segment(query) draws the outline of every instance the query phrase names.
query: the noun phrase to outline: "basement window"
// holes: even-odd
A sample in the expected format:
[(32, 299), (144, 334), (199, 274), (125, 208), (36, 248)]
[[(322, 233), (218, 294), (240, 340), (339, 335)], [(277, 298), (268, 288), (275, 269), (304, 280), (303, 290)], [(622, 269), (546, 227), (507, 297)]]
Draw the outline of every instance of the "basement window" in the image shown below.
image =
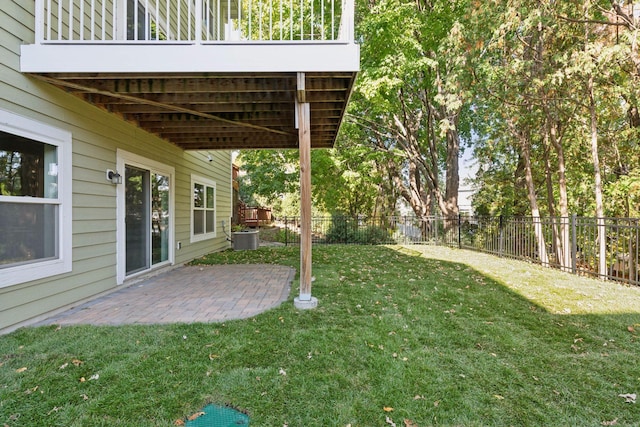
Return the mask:
[(3, 238), (0, 243), (0, 287), (24, 282), (71, 271), (70, 201), (71, 193), (70, 170), (71, 134), (67, 132), (12, 113), (0, 110), (0, 234)]
[(192, 207), (191, 241), (194, 242), (208, 239), (216, 237), (216, 183), (210, 180), (200, 177), (192, 176)]

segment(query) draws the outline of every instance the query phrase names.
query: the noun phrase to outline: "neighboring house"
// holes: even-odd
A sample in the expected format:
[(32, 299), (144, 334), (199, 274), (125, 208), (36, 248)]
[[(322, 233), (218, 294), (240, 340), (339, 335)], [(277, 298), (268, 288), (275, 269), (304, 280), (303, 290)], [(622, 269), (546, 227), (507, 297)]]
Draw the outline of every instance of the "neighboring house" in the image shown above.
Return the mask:
[[(304, 167), (309, 148), (333, 146), (358, 67), (359, 51), (353, 40), (353, 2), (315, 1), (294, 2), (222, 0), (1, 0), (0, 5), (0, 331), (9, 331), (156, 272), (229, 246), (221, 227), (230, 223), (233, 197), (231, 150), (243, 148), (300, 148)], [(310, 247), (304, 253), (302, 283), (310, 277)]]

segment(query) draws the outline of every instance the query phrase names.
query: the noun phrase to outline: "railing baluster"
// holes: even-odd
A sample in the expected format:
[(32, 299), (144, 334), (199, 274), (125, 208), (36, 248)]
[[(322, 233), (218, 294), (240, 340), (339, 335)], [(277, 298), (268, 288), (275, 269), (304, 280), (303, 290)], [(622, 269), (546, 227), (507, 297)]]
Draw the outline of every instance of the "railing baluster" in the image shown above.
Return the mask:
[(79, 10), (79, 38), (82, 42), (84, 39), (84, 6), (85, 2), (84, 1), (80, 1)]
[(258, 25), (259, 23), (259, 40), (263, 40), (263, 0), (259, 0), (259, 7), (258, 11), (259, 19)]
[(107, 21), (106, 17), (107, 11), (107, 0), (102, 0), (102, 8), (100, 11), (101, 20), (100, 27), (102, 29), (101, 34), (102, 32), (100, 39), (101, 40), (103, 41), (107, 39), (107, 29), (106, 25), (105, 25)]
[(310, 36), (311, 40), (314, 40), (314, 4), (313, 0), (310, 0)]
[(69, 0), (69, 9), (68, 14), (69, 18), (68, 23), (68, 40), (73, 40), (73, 9), (74, 7), (73, 0)]
[(205, 29), (206, 41), (210, 41), (211, 37), (211, 7), (210, 0), (206, 0), (205, 17), (206, 15), (205, 23), (206, 27)]
[(63, 2), (62, 0), (58, 0), (58, 19), (57, 38), (58, 40), (62, 40), (62, 36), (63, 30), (62, 31), (63, 23), (63, 17), (62, 19), (63, 11)]
[(325, 40), (325, 17), (324, 0), (320, 0), (321, 2), (321, 30), (320, 28), (321, 34), (321, 40)]
[[(171, 22), (171, 18), (170, 1), (166, 0), (166, 39), (168, 40), (172, 40), (170, 22)], [(159, 28), (156, 28), (156, 34), (160, 34)]]
[(202, 30), (203, 8), (203, 0), (196, 0), (196, 12), (195, 31), (195, 35), (196, 43), (199, 44), (202, 42)]
[(225, 31), (225, 40), (231, 38), (231, 33), (233, 30), (232, 22), (231, 17), (231, 1), (229, 0), (227, 2), (227, 19)]
[(336, 27), (335, 6), (335, 0), (331, 0), (331, 40), (335, 40), (336, 38)]
[(273, 40), (273, 0), (269, 0), (269, 36), (268, 40)]
[(118, 19), (118, 15), (117, 4), (116, 0), (112, 0), (112, 40), (116, 40), (117, 38), (117, 32), (116, 23)]
[(248, 15), (248, 39), (251, 40), (252, 40), (252, 0), (249, 0)]
[(91, 0), (91, 15), (90, 19), (91, 23), (91, 40), (94, 41), (95, 39), (95, 0)]
[[(152, 23), (151, 15), (149, 11), (149, 0), (145, 0), (144, 7), (144, 29), (145, 33), (143, 37), (145, 41), (146, 40), (151, 40), (153, 36), (151, 32), (150, 27)], [(135, 26), (137, 31), (139, 31), (137, 23), (137, 17), (134, 26)], [(137, 11), (139, 6), (136, 2), (135, 7)], [(156, 26), (156, 38), (158, 33), (157, 24)], [(138, 35), (135, 36), (136, 40), (139, 39)], [(158, 10), (157, 5), (157, 0), (156, 3), (156, 11)], [(147, 35), (148, 32), (148, 37)]]
[(279, 13), (280, 13), (279, 17), (280, 31), (280, 35), (279, 40), (283, 41), (283, 1), (285, 0), (279, 0)]
[[(220, 34), (221, 18), (220, 10), (221, 8), (221, 0), (216, 0), (217, 19), (215, 20), (217, 21), (216, 26), (216, 37), (218, 41), (221, 39), (220, 36), (221, 32)], [(230, 0), (226, 1), (230, 4)]]
[[(51, 10), (52, 6), (51, 4), (51, 0), (47, 0), (46, 23), (46, 41), (51, 40)], [(41, 2), (36, 2), (36, 16), (37, 17), (39, 13), (43, 14)], [(43, 40), (43, 36), (38, 34), (37, 26), (36, 28), (36, 43), (41, 43)], [(38, 19), (36, 18), (36, 27), (38, 24)]]

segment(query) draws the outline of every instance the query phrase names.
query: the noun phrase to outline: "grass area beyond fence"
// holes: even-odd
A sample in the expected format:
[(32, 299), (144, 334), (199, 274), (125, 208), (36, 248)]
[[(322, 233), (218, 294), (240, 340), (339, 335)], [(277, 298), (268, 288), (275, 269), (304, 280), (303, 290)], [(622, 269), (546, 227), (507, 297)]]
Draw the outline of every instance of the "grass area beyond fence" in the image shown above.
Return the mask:
[[(468, 251), (426, 246), (399, 247), (330, 245), (313, 248), (313, 293), (320, 302), (316, 310), (297, 311), (292, 302), (296, 289), (282, 306), (250, 319), (214, 324), (102, 327), (85, 326), (24, 328), (0, 338), (0, 426), (173, 426), (211, 402), (229, 404), (248, 412), (253, 427), (398, 426), (599, 426), (604, 425), (637, 426), (640, 420), (640, 405), (631, 403), (640, 389), (640, 289), (578, 277), (533, 265)], [(212, 254), (197, 263), (273, 263), (299, 267), (299, 249), (294, 246)]]

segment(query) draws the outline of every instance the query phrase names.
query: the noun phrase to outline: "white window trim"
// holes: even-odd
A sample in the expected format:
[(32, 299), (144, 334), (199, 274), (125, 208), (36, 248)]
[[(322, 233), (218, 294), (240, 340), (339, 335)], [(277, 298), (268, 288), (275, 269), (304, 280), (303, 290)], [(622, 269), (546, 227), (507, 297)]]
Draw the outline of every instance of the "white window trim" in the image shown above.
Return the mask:
[(168, 175), (170, 178), (170, 183), (169, 196), (170, 200), (169, 207), (169, 255), (168, 260), (152, 266), (146, 270), (126, 276), (126, 239), (125, 214), (124, 210), (125, 204), (125, 183), (118, 185), (117, 190), (117, 265), (116, 272), (118, 285), (123, 284), (126, 279), (145, 274), (152, 270), (168, 265), (174, 265), (175, 259), (175, 168), (147, 158), (121, 149), (117, 149), (117, 162), (116, 166), (117, 170), (120, 174), (124, 174), (126, 164), (148, 170)]
[[(190, 203), (190, 243), (192, 243), (212, 239), (217, 237), (217, 218), (218, 214), (217, 207), (217, 203), (218, 193), (216, 183), (215, 181), (197, 175), (191, 174), (191, 182), (189, 195), (191, 200)], [(214, 231), (212, 232), (195, 235), (194, 232), (194, 202), (193, 191), (195, 183), (214, 188)], [(205, 201), (206, 199), (206, 189), (205, 191)]]
[[(58, 198), (54, 199), (59, 206), (58, 233), (58, 259), (38, 261), (13, 267), (9, 267), (0, 269), (0, 288), (41, 279), (65, 273), (72, 271), (72, 136), (71, 132), (46, 124), (36, 120), (15, 114), (4, 110), (0, 110), (0, 131), (12, 134), (57, 147), (58, 161)], [(19, 198), (7, 196), (0, 196), (0, 202), (7, 202), (14, 201), (25, 202), (24, 198)], [(49, 202), (53, 199), (42, 199)]]

